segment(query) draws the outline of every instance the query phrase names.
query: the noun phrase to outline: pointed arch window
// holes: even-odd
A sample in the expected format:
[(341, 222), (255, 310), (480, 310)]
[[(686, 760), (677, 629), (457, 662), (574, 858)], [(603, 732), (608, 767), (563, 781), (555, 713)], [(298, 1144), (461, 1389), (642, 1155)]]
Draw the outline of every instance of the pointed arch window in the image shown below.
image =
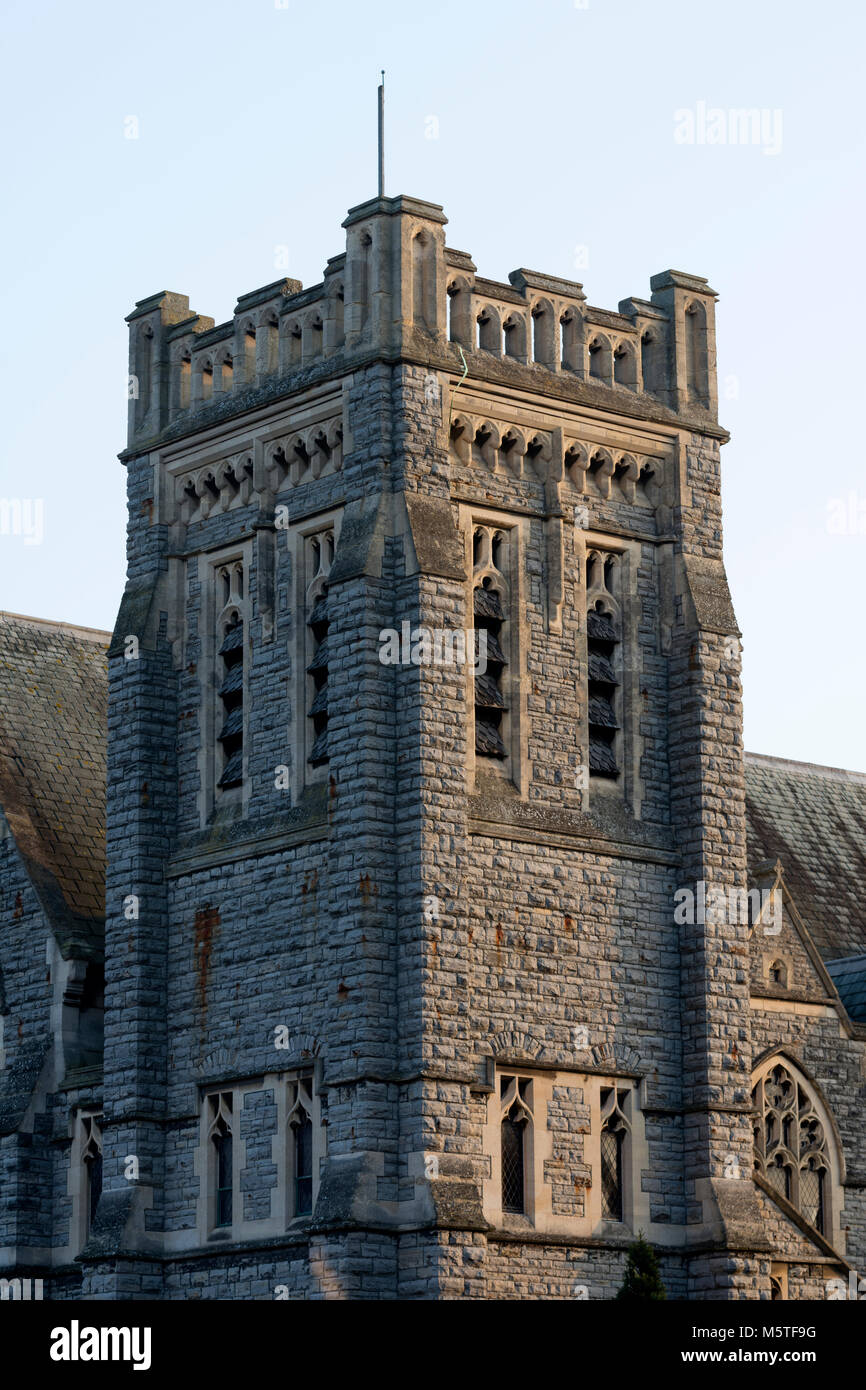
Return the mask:
[(297, 1217), (311, 1214), (313, 1207), (313, 1118), (312, 1077), (302, 1077), (293, 1085), (294, 1094), (288, 1116), (291, 1150), (293, 1194), (292, 1214)]
[(310, 733), (308, 762), (314, 767), (326, 764), (329, 760), (328, 719), (329, 632), (328, 577), (333, 563), (335, 542), (333, 528), (305, 538), (307, 574), (306, 600), (309, 662), (306, 669), (310, 681), (308, 714)]
[(502, 1076), (500, 1080), (501, 1122), (501, 1195), (503, 1212), (518, 1215), (527, 1213), (527, 1143), (533, 1119), (531, 1107), (531, 1080), (517, 1077)]
[(214, 1205), (213, 1224), (215, 1228), (231, 1227), (233, 1219), (234, 1148), (233, 1098), (231, 1092), (223, 1092), (210, 1097), (211, 1117), (209, 1136), (212, 1150), (213, 1194)]
[(775, 1190), (795, 1207), (812, 1227), (827, 1238), (831, 1233), (830, 1195), (831, 1153), (826, 1119), (818, 1102), (802, 1078), (787, 1064), (777, 1061), (754, 1085), (752, 1096), (755, 1109), (754, 1130), (754, 1167)]
[(245, 717), (244, 710), (245, 602), (245, 576), (242, 562), (238, 560), (220, 566), (217, 578), (219, 611), (217, 620), (219, 701), (217, 742), (219, 747), (217, 787), (222, 790), (240, 786), (243, 782)]
[(86, 1187), (87, 1197), (86, 1208), (87, 1230), (92, 1227), (102, 1191), (103, 1181), (103, 1143), (100, 1123), (101, 1115), (87, 1115), (82, 1118), (83, 1136), (82, 1156), (86, 1174)]
[(624, 1182), (625, 1146), (629, 1131), (629, 1123), (626, 1112), (630, 1093), (612, 1088), (600, 1092), (601, 1119), (600, 1152), (602, 1215), (607, 1220), (622, 1221), (624, 1208)]
[(620, 638), (619, 605), (614, 595), (618, 557), (594, 551), (587, 556), (587, 630), (589, 758), (590, 777), (616, 779), (619, 775), (617, 736), (620, 728), (619, 711), (619, 652)]
[(475, 675), (475, 752), (479, 756), (503, 759), (508, 755), (502, 733), (507, 706), (504, 692), (506, 629), (508, 614), (508, 583), (502, 568), (506, 565), (507, 546), (505, 535), (499, 528), (479, 525), (473, 531), (473, 603), (476, 651), (476, 663), (480, 651), (484, 656), (486, 669)]

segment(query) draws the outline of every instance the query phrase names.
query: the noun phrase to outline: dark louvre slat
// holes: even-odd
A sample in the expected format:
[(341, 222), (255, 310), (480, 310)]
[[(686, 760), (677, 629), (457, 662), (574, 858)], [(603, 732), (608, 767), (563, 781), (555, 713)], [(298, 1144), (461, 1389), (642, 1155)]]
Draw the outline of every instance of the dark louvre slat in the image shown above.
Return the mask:
[(329, 663), (327, 638), (319, 646), (310, 665), (306, 668), (308, 673), (313, 674), (327, 669)]
[(239, 705), (228, 712), (225, 722), (218, 736), (219, 741), (224, 741), (243, 732), (243, 706)]
[(326, 683), (319, 690), (308, 712), (309, 717), (327, 713), (328, 706), (327, 689)]
[(611, 618), (607, 615), (594, 610), (589, 610), (587, 617), (587, 634), (590, 639), (611, 642), (617, 641), (617, 633)]
[(229, 758), (218, 784), (222, 789), (242, 783), (243, 757), (242, 751), (238, 751)]
[(476, 708), (491, 709), (504, 709), (505, 705), (501, 693), (492, 677), (488, 675), (480, 675), (475, 678), (475, 700)]
[(494, 725), (476, 718), (475, 735), (475, 744), (476, 752), (483, 755), (504, 758), (506, 753), (498, 728)]
[(475, 616), (502, 622), (505, 616), (501, 606), (499, 596), (496, 592), (479, 587), (474, 590), (474, 612)]
[[(481, 629), (485, 632), (486, 642), (486, 660), (488, 665), (505, 666), (507, 662), (496, 635), (488, 629)], [(479, 640), (479, 630), (475, 629), (475, 662), (478, 663), (480, 641)]]
[(219, 650), (219, 655), (223, 655), (240, 650), (242, 652), (244, 636), (242, 623), (238, 624), (228, 629), (226, 633), (222, 644)]
[(329, 754), (328, 749), (328, 732), (326, 727), (317, 737), (315, 741), (308, 760), (310, 764), (314, 766), (328, 761)]
[(596, 651), (590, 651), (588, 660), (589, 680), (611, 685), (618, 685), (613, 667), (607, 657)]
[(601, 740), (590, 738), (589, 749), (589, 769), (591, 774), (602, 776), (617, 777), (618, 769), (611, 747)]
[(327, 599), (323, 597), (316, 602), (308, 620), (309, 625), (314, 626), (327, 621), (328, 615)]
[(615, 729), (619, 727), (614, 711), (609, 701), (601, 696), (590, 696), (589, 703), (589, 719), (590, 725), (594, 725), (599, 727)]
[(221, 697), (242, 691), (243, 687), (243, 665), (240, 663), (228, 670), (219, 691)]

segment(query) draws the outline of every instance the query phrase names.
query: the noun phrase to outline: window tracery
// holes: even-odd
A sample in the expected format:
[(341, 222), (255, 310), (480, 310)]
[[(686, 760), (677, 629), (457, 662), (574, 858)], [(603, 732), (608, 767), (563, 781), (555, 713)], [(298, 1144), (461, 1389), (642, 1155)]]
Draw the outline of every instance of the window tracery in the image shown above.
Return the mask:
[(800, 1079), (783, 1062), (776, 1062), (768, 1072), (756, 1082), (752, 1094), (756, 1112), (754, 1124), (754, 1168), (823, 1235), (829, 1235), (830, 1161), (826, 1128), (816, 1102)]

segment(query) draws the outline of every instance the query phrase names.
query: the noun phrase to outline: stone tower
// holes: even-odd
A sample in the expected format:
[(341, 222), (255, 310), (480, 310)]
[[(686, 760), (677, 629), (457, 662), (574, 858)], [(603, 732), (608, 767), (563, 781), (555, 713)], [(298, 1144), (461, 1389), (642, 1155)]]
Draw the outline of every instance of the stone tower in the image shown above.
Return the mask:
[(480, 277), (469, 255), (446, 247), (442, 208), (410, 197), (378, 198), (349, 211), (345, 247), (311, 289), (284, 279), (241, 297), (231, 320), (216, 326), (172, 292), (141, 300), (130, 317), (129, 576), (110, 653), (103, 1193), (84, 1255), (85, 1292), (97, 1297), (378, 1298), (612, 1297), (622, 1278), (626, 1245), (639, 1228), (656, 1247), (670, 1294), (698, 1297), (769, 1297), (769, 1254), (752, 1183), (748, 924), (675, 922), (675, 890), (704, 881), (741, 890), (747, 881), (738, 633), (723, 569), (713, 292), (703, 278), (667, 270), (615, 312), (589, 306), (581, 285), (521, 268), (503, 284)]

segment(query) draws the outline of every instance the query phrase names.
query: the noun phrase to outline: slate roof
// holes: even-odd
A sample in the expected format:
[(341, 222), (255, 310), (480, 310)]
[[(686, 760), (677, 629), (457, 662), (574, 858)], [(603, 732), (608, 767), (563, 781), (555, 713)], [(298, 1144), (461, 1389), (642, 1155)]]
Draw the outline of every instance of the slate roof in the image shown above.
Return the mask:
[(106, 733), (107, 725), (107, 651), (110, 633), (0, 612), (0, 804), (31, 880), (64, 951), (89, 955), (101, 949), (104, 919)]
[(746, 753), (746, 800), (749, 862), (752, 875), (763, 861), (781, 859), (786, 885), (824, 962), (866, 954), (866, 774)]
[(827, 969), (847, 1011), (852, 1020), (866, 1023), (866, 953), (860, 955), (846, 957), (828, 962)]

